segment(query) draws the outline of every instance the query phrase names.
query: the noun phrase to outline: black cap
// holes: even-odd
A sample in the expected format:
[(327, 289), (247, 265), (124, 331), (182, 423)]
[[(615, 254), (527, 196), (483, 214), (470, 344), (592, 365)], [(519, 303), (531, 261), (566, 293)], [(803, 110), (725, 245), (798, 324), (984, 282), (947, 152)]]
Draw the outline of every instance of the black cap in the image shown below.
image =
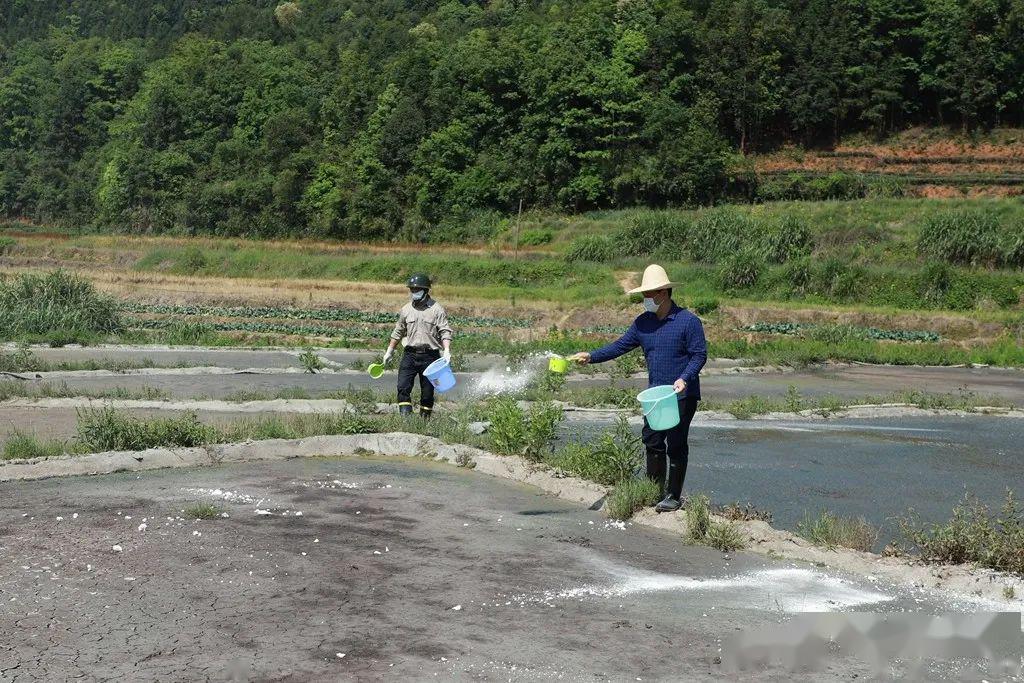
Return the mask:
[(415, 288), (420, 289), (430, 289), (431, 285), (431, 280), (426, 274), (418, 273), (411, 276), (406, 285), (411, 289)]

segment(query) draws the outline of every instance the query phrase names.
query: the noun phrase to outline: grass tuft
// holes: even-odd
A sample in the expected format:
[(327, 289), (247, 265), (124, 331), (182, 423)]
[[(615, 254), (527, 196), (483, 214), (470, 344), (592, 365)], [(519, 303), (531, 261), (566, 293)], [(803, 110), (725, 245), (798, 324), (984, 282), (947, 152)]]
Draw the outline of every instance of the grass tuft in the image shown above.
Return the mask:
[(686, 502), (685, 509), (687, 524), (687, 538), (689, 542), (696, 544), (702, 544), (706, 538), (711, 525), (710, 499), (704, 494), (693, 494)]
[(742, 533), (738, 527), (733, 523), (728, 521), (724, 522), (712, 521), (703, 543), (724, 552), (728, 552), (743, 549), (745, 546), (745, 541)]
[(628, 520), (637, 512), (645, 507), (649, 507), (657, 503), (661, 493), (660, 489), (657, 483), (645, 477), (624, 480), (619, 483), (608, 497), (607, 504), (607, 512), (609, 517), (618, 520)]
[(832, 550), (841, 547), (867, 552), (872, 551), (878, 539), (879, 530), (866, 521), (863, 517), (857, 518), (839, 516), (823, 510), (816, 518), (807, 513), (803, 521), (797, 524), (798, 534), (817, 545)]
[(687, 532), (686, 539), (688, 543), (696, 545), (705, 545), (726, 552), (742, 549), (746, 545), (740, 528), (731, 521), (718, 521), (713, 519), (711, 515), (712, 508), (710, 500), (706, 495), (697, 493), (690, 496), (685, 505), (685, 510), (687, 525)]
[(206, 502), (196, 504), (186, 508), (184, 513), (186, 517), (193, 519), (204, 520), (210, 520), (220, 518), (223, 513), (223, 509)]
[(57, 441), (48, 441), (42, 440), (35, 436), (16, 430), (8, 436), (0, 457), (4, 460), (56, 457), (62, 455), (66, 449), (64, 443)]

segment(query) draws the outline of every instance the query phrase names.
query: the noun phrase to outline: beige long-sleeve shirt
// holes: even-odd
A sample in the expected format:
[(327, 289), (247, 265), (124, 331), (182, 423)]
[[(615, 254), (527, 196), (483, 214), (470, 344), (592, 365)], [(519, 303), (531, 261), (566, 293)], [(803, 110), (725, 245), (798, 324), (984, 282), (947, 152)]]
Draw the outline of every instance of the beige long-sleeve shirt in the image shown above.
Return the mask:
[(391, 338), (396, 341), (407, 338), (407, 346), (416, 347), (426, 346), (436, 350), (443, 350), (443, 341), (450, 341), (452, 337), (452, 331), (445, 311), (442, 306), (432, 299), (428, 297), (421, 305), (415, 305), (411, 302), (405, 304), (401, 310)]

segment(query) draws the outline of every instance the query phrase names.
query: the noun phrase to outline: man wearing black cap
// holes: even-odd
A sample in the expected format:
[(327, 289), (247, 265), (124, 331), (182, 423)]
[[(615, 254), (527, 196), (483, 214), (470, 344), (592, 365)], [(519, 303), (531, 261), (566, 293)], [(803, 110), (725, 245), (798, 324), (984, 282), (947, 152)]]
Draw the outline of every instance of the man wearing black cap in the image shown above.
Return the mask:
[(431, 280), (424, 274), (414, 274), (407, 282), (411, 301), (403, 306), (383, 359), (384, 364), (389, 363), (400, 340), (407, 339), (399, 370), (397, 395), (400, 414), (407, 415), (412, 413), (411, 396), (415, 379), (419, 375), (421, 392), (420, 401), (420, 413), (425, 419), (430, 417), (434, 402), (434, 386), (424, 374), (427, 367), (442, 357), (450, 362), (450, 347), (452, 332), (444, 308), (430, 297)]

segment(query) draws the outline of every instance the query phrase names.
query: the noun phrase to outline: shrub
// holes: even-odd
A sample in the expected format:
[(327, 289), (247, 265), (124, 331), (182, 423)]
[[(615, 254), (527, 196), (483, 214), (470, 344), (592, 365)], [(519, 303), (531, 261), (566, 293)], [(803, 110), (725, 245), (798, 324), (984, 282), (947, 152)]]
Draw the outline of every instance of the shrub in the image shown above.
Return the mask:
[(58, 270), (45, 275), (25, 274), (7, 283), (0, 284), (0, 335), (8, 339), (30, 336), (47, 336), (51, 338), (57, 335), (71, 339), (85, 341), (94, 336), (116, 333), (124, 327), (118, 303), (112, 298), (98, 293), (91, 283), (77, 276)]
[(842, 517), (823, 510), (816, 518), (805, 513), (804, 520), (797, 525), (798, 533), (816, 545), (831, 549), (843, 547), (866, 552), (872, 551), (878, 537), (878, 530), (863, 518)]
[(565, 256), (567, 262), (578, 262), (582, 261), (605, 262), (617, 258), (621, 253), (613, 238), (607, 235), (584, 235), (573, 240)]
[(502, 397), (492, 402), (490, 433), (495, 450), (501, 454), (512, 455), (521, 453), (526, 442), (525, 415), (516, 401), (508, 397)]
[(526, 413), (526, 421), (525, 442), (522, 454), (528, 459), (535, 461), (543, 460), (557, 434), (557, 430), (564, 418), (564, 413), (562, 408), (550, 402), (535, 402)]
[(299, 355), (299, 361), (307, 373), (314, 374), (325, 367), (325, 364), (322, 358), (311, 348), (307, 348), (303, 353)]
[(619, 520), (628, 520), (641, 509), (655, 505), (659, 500), (661, 493), (660, 486), (655, 482), (645, 477), (637, 479), (628, 479), (620, 482), (609, 496), (606, 504), (609, 517)]
[(975, 563), (981, 566), (1006, 572), (1024, 573), (1024, 511), (1020, 510), (1012, 491), (1008, 489), (1005, 500), (998, 515), (994, 515), (974, 497), (966, 495), (963, 501), (955, 507), (950, 521), (944, 524), (931, 524), (923, 525), (912, 515), (899, 521), (901, 533), (917, 548), (924, 561), (940, 563)]
[(855, 174), (846, 173), (837, 171), (824, 176), (817, 177), (808, 182), (803, 199), (812, 200), (849, 200), (863, 198), (867, 191), (867, 186), (862, 176)]
[(518, 239), (521, 246), (539, 246), (548, 244), (554, 239), (554, 232), (548, 229), (530, 229), (522, 232)]
[(0, 236), (0, 254), (7, 254), (11, 252), (17, 245), (17, 241), (9, 236)]
[[(761, 201), (804, 200), (818, 201), (825, 200), (847, 200), (864, 198), (872, 191), (873, 185), (859, 174), (838, 171), (825, 175), (809, 175), (797, 172), (765, 176), (761, 178), (756, 197)], [(894, 187), (890, 184), (881, 187), (895, 191)]]
[(7, 372), (14, 373), (34, 371), (41, 371), (49, 369), (49, 364), (41, 360), (26, 347), (22, 346), (12, 353), (0, 352), (0, 372)]
[(492, 403), (490, 434), (494, 448), (500, 453), (508, 455), (520, 455), (535, 461), (541, 461), (557, 433), (557, 429), (563, 418), (563, 410), (549, 402), (537, 402), (526, 413), (513, 398), (501, 396)]
[(738, 252), (728, 259), (719, 271), (719, 281), (722, 288), (728, 290), (747, 289), (757, 284), (762, 270), (762, 263), (754, 254), (746, 250)]
[(192, 246), (185, 249), (182, 253), (178, 261), (178, 271), (184, 274), (193, 275), (207, 267), (208, 263), (206, 256), (200, 248)]

